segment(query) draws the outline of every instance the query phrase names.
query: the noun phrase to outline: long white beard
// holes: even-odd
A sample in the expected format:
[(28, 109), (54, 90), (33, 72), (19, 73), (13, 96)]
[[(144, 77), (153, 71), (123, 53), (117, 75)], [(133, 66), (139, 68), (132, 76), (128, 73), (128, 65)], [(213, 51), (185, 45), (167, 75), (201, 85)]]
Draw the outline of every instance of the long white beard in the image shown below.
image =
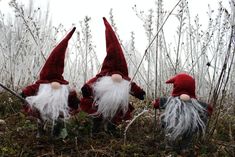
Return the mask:
[(55, 122), (53, 121), (59, 118), (58, 117), (62, 115), (63, 118), (67, 118), (69, 117), (68, 98), (69, 92), (68, 85), (60, 85), (62, 86), (58, 89), (52, 89), (50, 84), (40, 84), (39, 89), (39, 90), (36, 96), (31, 96), (26, 98), (26, 99), (31, 106), (31, 107), (35, 108), (39, 111), (41, 116), (43, 120), (47, 120)]
[(191, 101), (182, 101), (177, 97), (170, 97), (165, 104), (166, 106), (164, 114), (161, 116), (165, 125), (165, 131), (167, 136), (170, 140), (174, 140), (178, 138), (187, 134), (191, 134), (197, 132), (202, 131), (203, 135), (205, 134), (206, 123), (204, 119), (202, 118), (201, 118), (200, 114), (205, 114), (206, 112), (205, 108), (202, 107), (196, 99), (191, 99)]
[(110, 76), (105, 76), (101, 78), (100, 79), (100, 80), (96, 82), (93, 86), (95, 98), (94, 97), (95, 102), (98, 107), (98, 109), (96, 113), (94, 114), (102, 115), (104, 119), (112, 119), (118, 111), (122, 111), (124, 115), (127, 112), (129, 103), (129, 96), (130, 86), (130, 82), (123, 79), (122, 81), (118, 83), (113, 81)]

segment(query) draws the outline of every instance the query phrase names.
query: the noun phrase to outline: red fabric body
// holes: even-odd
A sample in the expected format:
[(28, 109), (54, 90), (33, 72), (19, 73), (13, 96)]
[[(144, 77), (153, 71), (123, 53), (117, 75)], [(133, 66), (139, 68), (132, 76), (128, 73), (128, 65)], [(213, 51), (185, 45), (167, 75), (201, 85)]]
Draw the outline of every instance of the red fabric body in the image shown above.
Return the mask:
[[(106, 30), (105, 29), (106, 43), (106, 51), (107, 53), (102, 65), (101, 71), (95, 77), (90, 80), (81, 88), (83, 96), (81, 100), (80, 108), (89, 114), (93, 114), (93, 113), (97, 112), (97, 107), (95, 107), (93, 97), (94, 99), (93, 90), (93, 84), (100, 78), (104, 76), (110, 76), (113, 74), (120, 74), (125, 80), (129, 81), (131, 80), (128, 75), (128, 70), (126, 61), (120, 44), (111, 26), (105, 18), (103, 18), (104, 23)], [(134, 109), (134, 107), (130, 105), (128, 111), (124, 114), (121, 112), (117, 112), (113, 119), (112, 118), (113, 123), (117, 124), (121, 122), (123, 119), (126, 120), (131, 118), (131, 114)], [(144, 99), (145, 92), (138, 86), (133, 82), (131, 84), (131, 89), (130, 94), (142, 100)]]
[[(93, 85), (97, 80), (99, 78), (95, 77), (94, 77), (85, 84), (84, 85), (82, 88), (82, 90), (83, 98), (81, 99), (80, 108), (83, 111), (89, 114), (93, 114), (93, 113), (97, 112), (97, 108), (95, 107), (94, 102), (93, 88), (92, 87)], [(124, 115), (121, 111), (117, 113), (116, 114), (112, 120), (112, 121), (114, 124), (118, 124), (123, 120), (127, 120), (131, 119), (132, 115), (130, 114), (133, 112), (134, 108), (130, 103), (129, 106), (128, 110)], [(131, 86), (130, 94), (142, 100), (142, 97), (144, 97), (145, 93), (140, 87), (136, 85), (137, 84), (133, 82), (132, 81)]]
[[(45, 83), (58, 82), (61, 84), (68, 84), (69, 82), (64, 79), (62, 75), (64, 71), (64, 63), (65, 55), (68, 44), (69, 39), (70, 39), (75, 31), (76, 28), (74, 27), (58, 45), (54, 48), (43, 67), (40, 73), (40, 79), (34, 84), (30, 85), (26, 87), (22, 90), (22, 94), (24, 97), (33, 96), (37, 94), (39, 87), (39, 85)], [(68, 105), (71, 109), (71, 111), (73, 110), (77, 110), (79, 102), (76, 92), (72, 91), (74, 92), (70, 92), (68, 99)], [(24, 111), (29, 115), (36, 116), (34, 117), (41, 118), (38, 116), (40, 116), (38, 112), (34, 110), (27, 104), (25, 105), (24, 106)]]

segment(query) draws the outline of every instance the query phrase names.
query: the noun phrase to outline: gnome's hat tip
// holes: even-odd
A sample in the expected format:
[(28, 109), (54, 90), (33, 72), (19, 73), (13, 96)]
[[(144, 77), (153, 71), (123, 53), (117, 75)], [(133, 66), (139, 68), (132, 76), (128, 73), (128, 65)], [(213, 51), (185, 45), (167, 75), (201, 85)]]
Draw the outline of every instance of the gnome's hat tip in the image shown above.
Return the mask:
[(109, 26), (111, 27), (106, 18), (104, 16), (103, 19), (104, 24), (106, 27)]
[(71, 31), (69, 33), (65, 38), (65, 40), (69, 40), (72, 36), (76, 29), (76, 27), (73, 27)]
[(175, 79), (176, 78), (172, 78), (168, 80), (167, 79), (166, 84), (169, 84), (174, 83)]

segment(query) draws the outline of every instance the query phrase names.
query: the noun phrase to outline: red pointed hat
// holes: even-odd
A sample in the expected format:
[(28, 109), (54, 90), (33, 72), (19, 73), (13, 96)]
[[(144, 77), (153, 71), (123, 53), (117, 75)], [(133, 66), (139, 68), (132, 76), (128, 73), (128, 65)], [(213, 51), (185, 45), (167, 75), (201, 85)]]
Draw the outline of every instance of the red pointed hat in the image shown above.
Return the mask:
[(64, 63), (65, 55), (68, 44), (69, 39), (71, 38), (76, 28), (74, 27), (60, 43), (54, 48), (46, 62), (43, 67), (40, 73), (40, 79), (36, 82), (39, 83), (45, 83), (58, 82), (62, 84), (68, 84), (68, 81), (65, 80), (62, 75), (64, 71)]
[(190, 75), (183, 73), (179, 73), (181, 74), (178, 74), (167, 81), (165, 82), (168, 84), (172, 83), (174, 87), (173, 88), (172, 94), (170, 95), (175, 96), (180, 96), (182, 94), (186, 94), (190, 96), (191, 98), (195, 98), (196, 100), (195, 87), (195, 81)]
[(99, 77), (108, 75), (109, 76), (113, 74), (120, 74), (124, 79), (129, 80), (130, 80), (129, 76), (128, 75), (128, 70), (127, 65), (122, 49), (118, 40), (111, 26), (106, 19), (107, 18), (103, 18), (104, 23), (106, 30), (105, 29), (106, 41), (106, 48), (107, 54), (104, 60), (102, 65), (101, 72), (98, 74), (96, 75)]

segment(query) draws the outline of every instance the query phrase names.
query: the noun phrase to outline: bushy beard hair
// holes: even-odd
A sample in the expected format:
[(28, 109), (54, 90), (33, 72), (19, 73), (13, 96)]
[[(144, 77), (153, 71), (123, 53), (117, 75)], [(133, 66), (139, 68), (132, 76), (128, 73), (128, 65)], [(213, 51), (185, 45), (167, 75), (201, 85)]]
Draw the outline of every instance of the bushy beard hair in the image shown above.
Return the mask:
[(200, 114), (206, 114), (206, 110), (200, 104), (196, 99), (191, 98), (191, 100), (189, 101), (183, 101), (178, 98), (180, 97), (169, 97), (165, 105), (166, 106), (164, 114), (161, 115), (161, 119), (162, 119), (165, 126), (165, 132), (168, 139), (173, 141), (180, 137), (186, 136), (189, 135), (189, 136), (195, 133), (199, 133), (201, 131), (204, 136), (205, 132), (206, 125), (205, 119), (203, 122), (203, 118), (201, 118)]
[(32, 106), (30, 107), (37, 109), (39, 112), (42, 119), (54, 122), (56, 120), (61, 116), (65, 119), (69, 117), (68, 98), (69, 92), (68, 85), (61, 85), (59, 89), (53, 89), (51, 88), (51, 84), (40, 84), (39, 89), (37, 95), (28, 97), (26, 98), (27, 102)]
[(121, 82), (114, 82), (111, 78), (110, 76), (105, 76), (101, 78), (93, 85), (94, 93), (95, 97), (94, 98), (95, 105), (98, 107), (97, 112), (93, 115), (102, 115), (103, 118), (111, 120), (115, 115), (117, 112), (122, 111), (123, 115), (127, 112), (129, 103), (129, 99), (130, 83), (129, 81), (123, 79)]

